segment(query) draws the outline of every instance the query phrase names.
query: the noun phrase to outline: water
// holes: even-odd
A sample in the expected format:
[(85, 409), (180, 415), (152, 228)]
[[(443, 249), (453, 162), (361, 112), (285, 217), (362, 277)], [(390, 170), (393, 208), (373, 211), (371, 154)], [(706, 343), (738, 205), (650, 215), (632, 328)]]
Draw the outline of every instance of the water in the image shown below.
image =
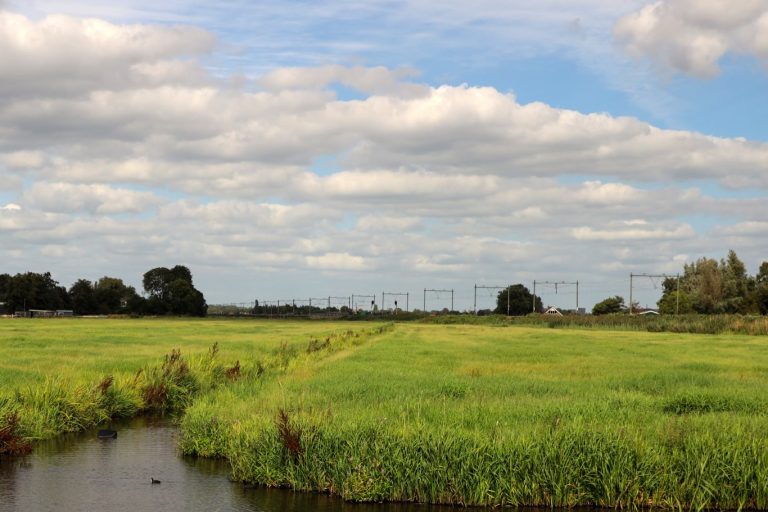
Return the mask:
[[(397, 504), (363, 505), (346, 503), (337, 498), (324, 495), (258, 487), (248, 487), (229, 481), (227, 462), (179, 456), (176, 446), (177, 429), (167, 420), (138, 419), (114, 427), (119, 433), (117, 439), (98, 440), (94, 431), (72, 436), (65, 436), (50, 442), (37, 444), (32, 455), (14, 460), (0, 459), (0, 512), (91, 512), (98, 511), (121, 512), (228, 511), (291, 512), (297, 511), (342, 512), (446, 512), (448, 508), (419, 505)], [(151, 484), (151, 478), (159, 479), (161, 484)]]

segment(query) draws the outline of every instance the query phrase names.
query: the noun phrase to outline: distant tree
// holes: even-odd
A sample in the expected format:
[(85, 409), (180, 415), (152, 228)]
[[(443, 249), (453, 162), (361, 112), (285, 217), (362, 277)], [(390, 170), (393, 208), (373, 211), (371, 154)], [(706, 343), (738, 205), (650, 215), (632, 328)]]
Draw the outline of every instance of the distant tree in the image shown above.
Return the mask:
[(693, 312), (693, 308), (690, 299), (686, 293), (682, 291), (679, 292), (680, 297), (678, 302), (677, 298), (678, 292), (674, 291), (668, 294), (664, 294), (657, 304), (659, 309), (659, 313), (666, 314), (676, 314), (677, 311), (680, 314), (688, 314)]
[(626, 308), (623, 297), (617, 295), (617, 296), (607, 298), (593, 306), (592, 313), (594, 315), (601, 315), (619, 313), (625, 310)]
[(94, 294), (99, 314), (112, 314), (122, 312), (127, 305), (128, 291), (128, 287), (123, 283), (122, 279), (104, 276), (95, 283), (94, 288)]
[(753, 301), (756, 311), (764, 315), (768, 315), (768, 261), (763, 261), (760, 266), (758, 272), (755, 277), (755, 288), (753, 292)]
[(7, 283), (5, 302), (8, 310), (12, 312), (24, 309), (64, 309), (69, 307), (69, 297), (65, 288), (61, 286), (54, 280), (49, 272), (43, 274), (28, 272), (23, 274), (16, 274)]
[(10, 288), (10, 285), (12, 280), (12, 276), (8, 274), (0, 274), (0, 302), (6, 303), (7, 299), (7, 294)]
[[(744, 264), (733, 250), (729, 250), (727, 256), (719, 261), (711, 258), (701, 258), (690, 264), (685, 264), (680, 279), (681, 300), (684, 294), (689, 298), (692, 311), (703, 314), (728, 313), (748, 313), (757, 309), (755, 295), (756, 279), (748, 275)], [(672, 295), (677, 289), (676, 278), (665, 279), (663, 296), (660, 302), (669, 302), (668, 296)]]
[[(525, 315), (532, 312), (534, 304), (533, 294), (522, 284), (515, 284), (500, 291), (497, 296), (497, 306), (495, 310), (496, 313), (505, 315), (509, 312), (510, 315), (516, 316)], [(543, 307), (540, 298), (536, 296), (535, 309), (536, 312), (543, 312)], [(508, 307), (508, 299), (509, 301), (509, 310)]]
[(74, 313), (78, 315), (83, 315), (96, 314), (98, 310), (93, 284), (89, 280), (83, 279), (78, 279), (70, 288), (68, 293)]
[(181, 278), (177, 278), (169, 284), (168, 300), (170, 313), (177, 315), (206, 316), (207, 306), (203, 294), (194, 287), (191, 282)]
[(149, 296), (146, 303), (146, 312), (153, 314), (168, 314), (181, 315), (204, 316), (207, 311), (207, 305), (203, 294), (194, 287), (190, 270), (184, 266), (177, 265), (171, 269), (160, 267), (149, 270), (143, 276), (143, 287)]
[(764, 284), (768, 284), (768, 261), (763, 261), (760, 266), (758, 272), (755, 277), (755, 281), (757, 285)]

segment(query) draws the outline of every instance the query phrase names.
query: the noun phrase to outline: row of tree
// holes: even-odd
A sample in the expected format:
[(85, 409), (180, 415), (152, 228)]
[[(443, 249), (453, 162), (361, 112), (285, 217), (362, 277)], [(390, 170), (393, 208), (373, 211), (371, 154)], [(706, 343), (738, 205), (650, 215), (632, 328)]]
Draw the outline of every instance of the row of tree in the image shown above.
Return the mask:
[(679, 293), (677, 278), (666, 278), (663, 284), (663, 294), (658, 303), (660, 313), (675, 313), (677, 308), (681, 314), (691, 313), (712, 314), (732, 313), (749, 314), (768, 314), (768, 261), (762, 262), (755, 276), (748, 275), (745, 265), (731, 249), (727, 256), (719, 261), (711, 258), (701, 258), (690, 264), (684, 265), (683, 272), (680, 276)]
[[(693, 313), (706, 314), (768, 314), (768, 261), (762, 262), (756, 275), (752, 276), (747, 273), (746, 266), (731, 249), (725, 259), (718, 260), (710, 258), (701, 258), (690, 264), (685, 264), (682, 273), (679, 277), (669, 277), (664, 280), (662, 297), (658, 302), (659, 312), (663, 314), (689, 314)], [(534, 298), (529, 289), (520, 283), (500, 291), (497, 297), (497, 306), (494, 312), (500, 314), (525, 315), (532, 311), (543, 312), (543, 307), (539, 297)], [(591, 313), (598, 315), (627, 312), (628, 308), (623, 297), (617, 295), (603, 300), (594, 305)], [(633, 304), (633, 309), (637, 312), (637, 304)]]
[(204, 316), (208, 310), (204, 295), (194, 287), (192, 275), (187, 267), (178, 265), (170, 269), (163, 267), (154, 268), (143, 275), (144, 296), (138, 294), (134, 287), (126, 285), (121, 279), (106, 276), (93, 282), (86, 279), (79, 279), (68, 290), (55, 281), (49, 272), (43, 274), (30, 272), (13, 275), (0, 274), (0, 303), (5, 303), (5, 309), (10, 313), (33, 309), (52, 310), (72, 309), (76, 315), (132, 314)]
[[(711, 258), (701, 258), (692, 263), (684, 265), (682, 274), (678, 277), (669, 277), (664, 280), (662, 297), (657, 303), (660, 314), (768, 314), (768, 261), (762, 262), (756, 275), (752, 276), (747, 273), (746, 266), (731, 249), (725, 259), (718, 260)], [(598, 315), (624, 312), (628, 309), (622, 296), (613, 296), (605, 299), (595, 305), (592, 312)], [(633, 309), (637, 311), (637, 305), (633, 303)]]

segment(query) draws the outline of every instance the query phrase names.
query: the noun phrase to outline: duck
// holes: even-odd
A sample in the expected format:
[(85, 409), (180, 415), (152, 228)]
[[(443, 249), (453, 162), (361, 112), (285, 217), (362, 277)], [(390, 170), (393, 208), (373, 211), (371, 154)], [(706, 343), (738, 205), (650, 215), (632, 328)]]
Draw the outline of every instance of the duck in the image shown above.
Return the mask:
[(161, 482), (160, 480), (156, 479), (153, 477), (151, 477), (151, 484), (160, 484)]

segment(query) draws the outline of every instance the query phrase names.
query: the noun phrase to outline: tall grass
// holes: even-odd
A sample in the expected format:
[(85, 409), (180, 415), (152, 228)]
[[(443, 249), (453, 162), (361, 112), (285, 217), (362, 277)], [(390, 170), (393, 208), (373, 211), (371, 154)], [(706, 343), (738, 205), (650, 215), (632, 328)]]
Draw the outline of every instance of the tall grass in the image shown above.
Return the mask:
[[(218, 323), (219, 329), (264, 330), (259, 343), (230, 343), (221, 332), (216, 343), (183, 342), (193, 329), (176, 339), (182, 351), (154, 352), (131, 368), (119, 362), (126, 347), (112, 347), (113, 372), (93, 372), (103, 364), (86, 359), (83, 374), (63, 371), (43, 379), (31, 374), (16, 389), (1, 388), (0, 407), (0, 450), (23, 452), (30, 441), (92, 426), (114, 417), (182, 411), (180, 447), (186, 454), (229, 459), (235, 480), (332, 493), (353, 501), (411, 501), (459, 505), (576, 507), (768, 509), (768, 344), (764, 337), (723, 334), (709, 336), (618, 330), (517, 327), (505, 329), (470, 325), (386, 324), (351, 330), (350, 324), (258, 322)], [(29, 356), (12, 342), (10, 351)], [(69, 354), (69, 345), (52, 348)], [(0, 371), (18, 372), (16, 364)]]
[(235, 480), (332, 493), (353, 501), (411, 501), (459, 505), (568, 507), (572, 506), (765, 509), (768, 505), (768, 452), (762, 448), (768, 436), (768, 345), (761, 338), (530, 329), (490, 329), (486, 327), (400, 324), (382, 339), (320, 359), (307, 361), (256, 386), (229, 387), (199, 398), (186, 412), (182, 425), (185, 452), (229, 458)]
[[(185, 358), (179, 349), (172, 349), (160, 362), (145, 364), (133, 373), (122, 372), (116, 376), (109, 374), (93, 380), (76, 372), (63, 372), (30, 381), (16, 388), (0, 390), (0, 453), (20, 454), (28, 450), (30, 441), (45, 439), (67, 432), (75, 432), (91, 428), (114, 419), (131, 417), (142, 414), (166, 414), (184, 411), (196, 397), (236, 383), (255, 386), (266, 373), (285, 372), (295, 361), (320, 351), (330, 351), (332, 338), (335, 349), (339, 344), (335, 340), (362, 340), (360, 331), (331, 331), (324, 336), (325, 342), (318, 349), (316, 337), (311, 337), (306, 353), (299, 348), (303, 342), (298, 339), (273, 344), (274, 349), (263, 348), (246, 359), (226, 360), (221, 357), (218, 341), (205, 352)], [(388, 326), (377, 326), (364, 332), (384, 332)]]
[(539, 326), (553, 328), (578, 328), (699, 334), (739, 334), (759, 336), (768, 335), (768, 316), (720, 315), (630, 315), (622, 314), (597, 316), (593, 315), (570, 315), (558, 316), (539, 314), (532, 314), (521, 317), (508, 317), (500, 315), (481, 316), (469, 315), (440, 315), (421, 318), (420, 323), (437, 324), (501, 326)]

